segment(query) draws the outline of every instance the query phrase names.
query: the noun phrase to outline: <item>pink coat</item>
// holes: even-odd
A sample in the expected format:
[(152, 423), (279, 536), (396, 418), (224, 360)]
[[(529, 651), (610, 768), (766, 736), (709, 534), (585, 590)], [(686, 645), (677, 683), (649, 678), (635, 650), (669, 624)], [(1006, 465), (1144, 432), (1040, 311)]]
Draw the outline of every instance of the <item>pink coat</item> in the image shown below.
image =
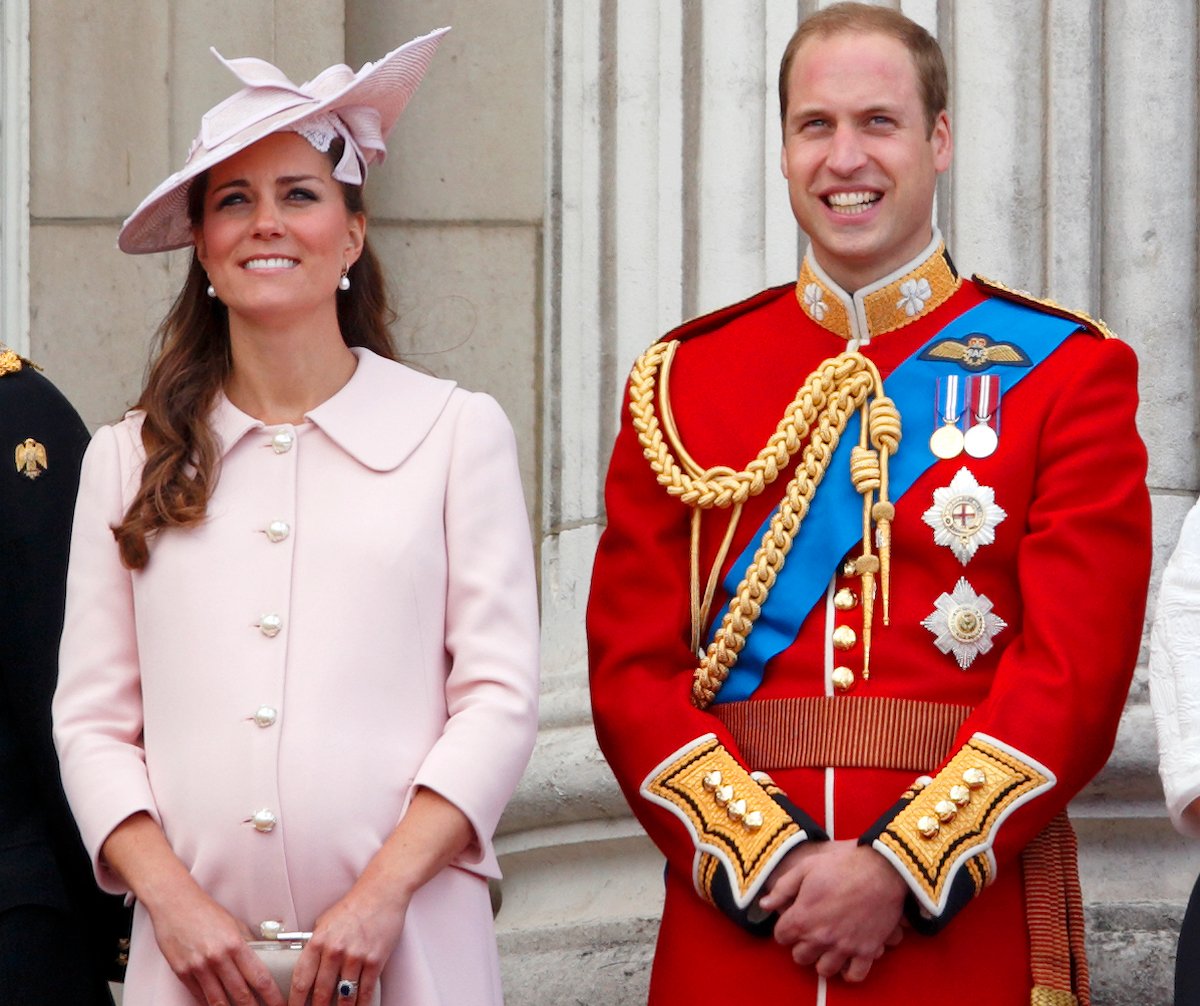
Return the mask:
[[(123, 819), (142, 809), (155, 817), (199, 884), (254, 931), (268, 919), (302, 931), (346, 892), (402, 816), (415, 786), (430, 787), (457, 805), (475, 826), (479, 847), (434, 878), (413, 900), (401, 942), (382, 975), (383, 1006), (491, 1004), (502, 1000), (486, 877), (499, 876), (490, 836), (529, 756), (536, 732), (538, 623), (532, 553), (511, 428), (495, 401), (357, 350), (358, 369), (343, 390), (309, 413), (304, 425), (267, 427), (220, 397), (210, 418), (224, 448), (220, 477), (202, 527), (159, 534), (146, 569), (132, 574), (121, 565), (110, 527), (120, 520), (141, 475), (140, 413), (98, 432), (85, 459), (75, 522), (55, 724), (65, 786), (103, 887), (126, 890), (97, 857), (103, 841)], [(158, 950), (147, 914), (137, 911), (124, 1006), (193, 1006)]]

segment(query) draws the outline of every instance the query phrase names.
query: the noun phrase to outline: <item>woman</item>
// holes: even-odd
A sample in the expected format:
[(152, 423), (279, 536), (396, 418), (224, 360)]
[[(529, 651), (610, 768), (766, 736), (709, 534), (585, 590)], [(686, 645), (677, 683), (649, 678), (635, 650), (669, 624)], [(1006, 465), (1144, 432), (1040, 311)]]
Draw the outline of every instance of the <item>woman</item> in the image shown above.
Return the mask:
[(383, 1005), (501, 1002), (487, 878), (499, 875), (490, 836), (530, 752), (536, 729), (536, 600), (527, 522), (510, 428), (495, 402), (393, 363), (380, 271), (367, 242), (360, 184), (441, 40), (439, 32), (413, 41), (357, 73), (335, 66), (299, 88), (261, 60), (229, 61), (245, 87), (206, 114), (186, 166), (152, 193), (121, 228), (120, 247), (135, 254), (195, 245), (188, 279), (161, 329), (162, 345), (136, 410), (97, 434), (85, 460), (73, 540), (55, 729), (66, 787), (103, 887), (137, 898), (124, 1006), (285, 1002), (246, 940), (280, 932), (313, 932), (292, 974), (289, 1005), (370, 1002), (381, 988)]
[[(1200, 504), (1195, 505), (1185, 519), (1180, 538), (1164, 572), (1151, 634), (1149, 683), (1160, 756), (1160, 771), (1168, 810), (1175, 827), (1185, 835), (1200, 837)], [(1176, 961), (1175, 1006), (1200, 1006), (1200, 884), (1198, 880), (1188, 904), (1180, 935)]]

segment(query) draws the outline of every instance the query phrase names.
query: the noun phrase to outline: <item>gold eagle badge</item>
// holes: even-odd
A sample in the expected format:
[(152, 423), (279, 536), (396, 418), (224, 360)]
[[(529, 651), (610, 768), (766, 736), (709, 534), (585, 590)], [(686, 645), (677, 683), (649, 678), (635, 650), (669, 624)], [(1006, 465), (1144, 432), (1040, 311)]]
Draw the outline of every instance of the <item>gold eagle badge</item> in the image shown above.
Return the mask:
[(16, 447), (15, 454), (16, 471), (30, 479), (35, 479), (48, 467), (46, 450), (43, 444), (31, 438), (27, 438)]
[(963, 339), (945, 339), (929, 347), (920, 354), (921, 359), (944, 362), (957, 363), (967, 371), (978, 371), (994, 365), (1028, 367), (1032, 365), (1030, 359), (1019, 347), (1012, 343), (995, 341), (983, 333), (971, 333)]

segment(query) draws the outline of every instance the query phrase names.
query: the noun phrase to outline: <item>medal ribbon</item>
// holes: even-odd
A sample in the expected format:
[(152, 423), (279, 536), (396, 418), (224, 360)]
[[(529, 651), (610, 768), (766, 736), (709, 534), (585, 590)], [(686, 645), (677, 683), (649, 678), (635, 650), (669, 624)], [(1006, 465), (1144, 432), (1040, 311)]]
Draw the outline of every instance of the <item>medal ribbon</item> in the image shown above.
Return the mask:
[[(862, 537), (862, 500), (849, 479), (850, 449), (859, 442), (860, 415), (856, 411), (846, 428), (783, 567), (736, 662), (714, 702), (742, 701), (754, 693), (762, 682), (768, 661), (792, 644), (810, 613), (824, 596), (834, 568)], [(895, 503), (936, 460), (927, 447), (936, 419), (929, 407), (929, 389), (950, 368), (962, 368), (958, 361), (919, 359), (922, 353), (935, 344), (981, 333), (1018, 344), (1030, 358), (1030, 367), (1007, 367), (1009, 390), (1049, 356), (1072, 333), (1082, 328), (1079, 322), (1042, 313), (1024, 305), (996, 298), (990, 299), (954, 319), (885, 378), (884, 387), (904, 418), (904, 440), (889, 464), (891, 499)], [(729, 596), (733, 596), (769, 525), (769, 516), (733, 563), (722, 585)], [(709, 643), (721, 620), (716, 618), (709, 632)]]
[(992, 421), (994, 412), (999, 400), (1000, 384), (1000, 377), (996, 375), (982, 375), (971, 379), (970, 384), (969, 406), (975, 423), (990, 425), (995, 429), (997, 424)]

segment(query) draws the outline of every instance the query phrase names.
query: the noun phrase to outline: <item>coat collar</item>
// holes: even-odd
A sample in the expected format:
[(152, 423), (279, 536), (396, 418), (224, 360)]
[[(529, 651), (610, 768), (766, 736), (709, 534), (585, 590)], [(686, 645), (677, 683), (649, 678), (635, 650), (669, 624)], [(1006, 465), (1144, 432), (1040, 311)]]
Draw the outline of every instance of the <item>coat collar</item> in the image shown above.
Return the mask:
[(871, 338), (900, 328), (933, 311), (957, 291), (961, 281), (946, 250), (939, 231), (935, 227), (930, 243), (919, 256), (896, 271), (850, 294), (838, 286), (817, 263), (810, 248), (805, 257), (796, 288), (796, 295), (802, 310), (820, 326), (845, 338), (851, 350), (869, 343)]
[[(348, 383), (330, 398), (306, 413), (305, 417), (347, 453), (369, 469), (382, 472), (396, 468), (419, 446), (441, 415), (455, 387), (455, 382), (429, 377), (359, 347), (351, 347), (359, 362)], [(251, 431), (277, 431), (280, 426), (269, 426), (236, 408), (223, 393), (219, 393), (209, 420), (221, 444), (222, 457)]]

